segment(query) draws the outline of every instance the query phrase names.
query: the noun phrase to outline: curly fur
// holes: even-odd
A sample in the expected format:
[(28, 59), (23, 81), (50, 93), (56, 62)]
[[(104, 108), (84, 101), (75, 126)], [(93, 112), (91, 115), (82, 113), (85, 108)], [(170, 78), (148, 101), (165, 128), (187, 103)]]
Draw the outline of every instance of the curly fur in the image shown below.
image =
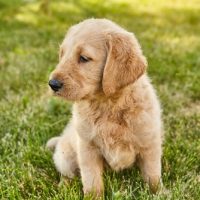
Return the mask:
[[(57, 79), (63, 83), (63, 88), (54, 94), (74, 102), (72, 115), (72, 119), (65, 129), (63, 133), (59, 138), (51, 139), (47, 144), (52, 150), (55, 146), (54, 161), (57, 169), (61, 174), (70, 178), (74, 177), (76, 169), (80, 170), (83, 186), (84, 193), (93, 192), (100, 194), (104, 191), (102, 176), (105, 162), (114, 170), (118, 171), (132, 166), (136, 160), (139, 165), (144, 179), (149, 185), (152, 191), (155, 192), (161, 178), (162, 128), (161, 111), (158, 99), (150, 81), (146, 73), (147, 63), (137, 40), (133, 34), (125, 30), (109, 20), (103, 19), (88, 19), (70, 28), (61, 46), (60, 55), (60, 60), (56, 68), (52, 73), (50, 78)], [(83, 64), (79, 60), (80, 55), (88, 56), (91, 60)]]

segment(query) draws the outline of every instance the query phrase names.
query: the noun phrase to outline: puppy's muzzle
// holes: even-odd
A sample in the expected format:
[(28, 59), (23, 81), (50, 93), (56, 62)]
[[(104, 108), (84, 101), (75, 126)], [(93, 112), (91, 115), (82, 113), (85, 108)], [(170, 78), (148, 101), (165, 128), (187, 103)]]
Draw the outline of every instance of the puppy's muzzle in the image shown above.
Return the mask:
[(62, 88), (63, 84), (63, 83), (58, 80), (54, 79), (52, 79), (49, 81), (49, 85), (54, 92), (56, 92), (60, 90)]

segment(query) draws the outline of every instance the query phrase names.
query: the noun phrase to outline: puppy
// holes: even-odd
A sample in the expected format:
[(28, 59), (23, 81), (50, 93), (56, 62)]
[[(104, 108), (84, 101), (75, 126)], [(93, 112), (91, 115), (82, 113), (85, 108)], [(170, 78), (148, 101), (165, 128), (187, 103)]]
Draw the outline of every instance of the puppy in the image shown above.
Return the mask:
[(49, 84), (55, 95), (74, 102), (72, 114), (72, 118), (60, 137), (53, 138), (48, 141), (47, 147), (55, 150), (53, 157), (56, 168), (62, 175), (69, 178), (73, 178), (77, 169), (80, 170), (83, 185), (83, 189), (85, 194), (93, 192), (97, 194), (101, 195), (104, 190), (102, 176), (105, 162), (114, 170), (118, 171), (131, 167), (136, 160), (140, 167), (143, 178), (149, 184), (151, 191), (156, 192), (161, 178), (161, 158), (162, 130), (161, 111), (158, 99), (154, 90), (146, 73), (147, 63), (137, 40), (133, 34), (125, 30), (116, 24), (106, 19), (88, 19), (70, 28), (60, 48), (59, 62), (56, 68), (51, 74)]

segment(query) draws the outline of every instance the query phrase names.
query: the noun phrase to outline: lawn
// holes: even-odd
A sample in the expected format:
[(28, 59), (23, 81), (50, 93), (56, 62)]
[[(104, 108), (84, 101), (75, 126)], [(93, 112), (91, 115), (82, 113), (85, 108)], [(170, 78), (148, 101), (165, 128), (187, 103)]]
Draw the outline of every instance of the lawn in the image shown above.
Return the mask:
[(86, 18), (93, 17), (104, 17), (115, 21), (130, 31), (135, 33), (141, 44), (149, 64), (148, 72), (157, 91), (162, 105), (165, 131), (165, 138), (163, 146), (163, 183), (169, 193), (165, 194), (151, 195), (142, 180), (136, 167), (117, 174), (111, 171), (106, 172), (104, 176), (105, 188), (105, 199), (109, 200), (130, 199), (145, 200), (149, 199), (196, 200), (200, 199), (200, 55), (200, 4), (198, 0), (150, 0), (143, 0), (139, 1), (133, 0), (84, 0), (52, 1), (46, 6), (45, 1), (27, 0), (0, 0), (0, 199), (56, 199), (78, 200), (83, 198), (81, 180), (77, 179), (67, 186), (58, 187), (59, 175), (56, 171), (53, 163), (51, 153), (45, 149), (45, 143), (53, 136), (60, 134), (70, 117), (71, 103), (52, 97), (48, 93), (48, 77), (58, 61), (58, 48), (68, 27)]

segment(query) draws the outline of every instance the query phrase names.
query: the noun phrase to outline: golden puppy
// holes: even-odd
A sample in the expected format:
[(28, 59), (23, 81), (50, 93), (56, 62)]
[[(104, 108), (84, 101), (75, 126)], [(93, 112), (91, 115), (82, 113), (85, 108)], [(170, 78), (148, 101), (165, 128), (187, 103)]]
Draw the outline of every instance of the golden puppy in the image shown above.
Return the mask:
[(57, 169), (62, 175), (71, 178), (75, 175), (76, 169), (80, 170), (83, 185), (84, 193), (93, 192), (101, 194), (104, 188), (102, 178), (104, 162), (106, 162), (112, 169), (117, 171), (131, 167), (136, 159), (139, 164), (144, 179), (149, 185), (152, 191), (155, 192), (161, 178), (161, 142), (162, 128), (161, 111), (158, 99), (149, 79), (145, 73), (147, 65), (146, 60), (142, 53), (139, 43), (133, 34), (125, 30), (109, 20), (103, 19), (88, 19), (70, 28), (60, 48), (60, 57), (59, 62), (55, 70), (51, 73), (49, 84), (55, 95), (74, 102), (72, 116), (71, 120), (60, 137), (53, 138), (48, 141), (47, 147), (56, 150), (53, 157)]

